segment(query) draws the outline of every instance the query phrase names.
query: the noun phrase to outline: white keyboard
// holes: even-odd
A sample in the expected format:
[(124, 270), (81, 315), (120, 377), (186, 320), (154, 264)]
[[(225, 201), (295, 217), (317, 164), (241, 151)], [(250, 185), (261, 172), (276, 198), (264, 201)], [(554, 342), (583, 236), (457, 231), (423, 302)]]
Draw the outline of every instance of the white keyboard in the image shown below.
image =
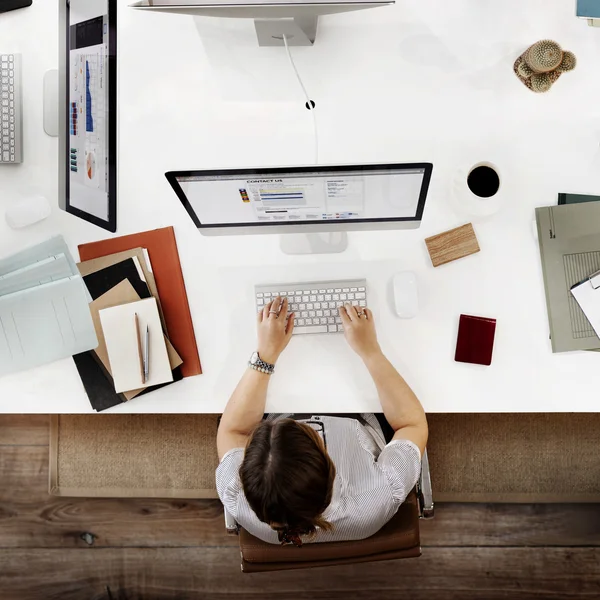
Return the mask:
[(338, 308), (347, 302), (362, 307), (367, 306), (367, 285), (365, 279), (359, 280), (349, 280), (260, 285), (255, 287), (256, 310), (262, 310), (264, 306), (278, 296), (288, 297), (289, 311), (295, 313), (294, 334), (337, 333), (343, 331), (342, 322)]
[(13, 164), (22, 162), (22, 106), (21, 83), (21, 54), (0, 54), (0, 164)]

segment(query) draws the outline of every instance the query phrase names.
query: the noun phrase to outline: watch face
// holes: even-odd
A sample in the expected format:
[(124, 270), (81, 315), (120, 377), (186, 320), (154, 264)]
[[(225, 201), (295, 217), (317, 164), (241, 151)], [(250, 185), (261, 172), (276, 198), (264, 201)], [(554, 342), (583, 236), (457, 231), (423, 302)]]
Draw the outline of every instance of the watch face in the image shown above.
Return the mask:
[(256, 365), (258, 363), (259, 357), (258, 352), (254, 351), (252, 355), (251, 354), (250, 362), (252, 365)]

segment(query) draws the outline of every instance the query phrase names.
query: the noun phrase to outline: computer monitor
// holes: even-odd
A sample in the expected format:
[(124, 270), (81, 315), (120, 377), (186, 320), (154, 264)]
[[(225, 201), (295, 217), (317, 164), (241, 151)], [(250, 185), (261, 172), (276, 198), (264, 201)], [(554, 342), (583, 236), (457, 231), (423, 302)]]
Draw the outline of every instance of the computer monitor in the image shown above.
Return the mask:
[(129, 6), (138, 9), (213, 17), (230, 18), (254, 18), (259, 46), (276, 46), (283, 45), (283, 33), (287, 36), (288, 45), (293, 46), (313, 45), (316, 36), (318, 16), (327, 15), (379, 7), (394, 4), (396, 0), (232, 0), (140, 0)]
[(117, 228), (117, 65), (116, 60), (117, 28), (117, 0), (59, 0), (60, 34), (60, 62), (58, 87), (59, 127), (59, 206), (64, 210), (114, 233)]
[(289, 253), (330, 252), (345, 250), (345, 232), (353, 231), (418, 228), (422, 218), (433, 167), (430, 163), (384, 164), (288, 167), (220, 170), (176, 171), (166, 173), (166, 177), (193, 221), (203, 235), (229, 235), (274, 233), (283, 234), (339, 234), (333, 238), (316, 238), (295, 248), (288, 235), (282, 236), (282, 248)]

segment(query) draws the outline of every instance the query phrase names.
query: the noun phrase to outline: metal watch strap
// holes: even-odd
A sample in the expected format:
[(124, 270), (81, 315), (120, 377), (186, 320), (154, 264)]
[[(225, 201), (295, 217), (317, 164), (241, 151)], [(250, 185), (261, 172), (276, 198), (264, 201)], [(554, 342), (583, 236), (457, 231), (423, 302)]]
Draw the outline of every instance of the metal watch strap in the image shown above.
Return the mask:
[(275, 369), (275, 365), (263, 361), (257, 353), (257, 360), (256, 365), (249, 361), (248, 366), (255, 370), (262, 372), (269, 375), (273, 374)]

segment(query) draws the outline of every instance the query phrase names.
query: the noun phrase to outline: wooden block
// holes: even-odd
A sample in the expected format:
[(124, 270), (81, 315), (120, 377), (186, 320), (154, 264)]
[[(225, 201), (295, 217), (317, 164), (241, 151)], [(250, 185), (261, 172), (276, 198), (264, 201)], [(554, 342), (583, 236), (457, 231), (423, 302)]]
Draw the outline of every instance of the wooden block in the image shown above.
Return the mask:
[(464, 225), (428, 238), (425, 240), (433, 266), (436, 267), (469, 255), (479, 252), (480, 248), (472, 225), (473, 224), (469, 223)]

